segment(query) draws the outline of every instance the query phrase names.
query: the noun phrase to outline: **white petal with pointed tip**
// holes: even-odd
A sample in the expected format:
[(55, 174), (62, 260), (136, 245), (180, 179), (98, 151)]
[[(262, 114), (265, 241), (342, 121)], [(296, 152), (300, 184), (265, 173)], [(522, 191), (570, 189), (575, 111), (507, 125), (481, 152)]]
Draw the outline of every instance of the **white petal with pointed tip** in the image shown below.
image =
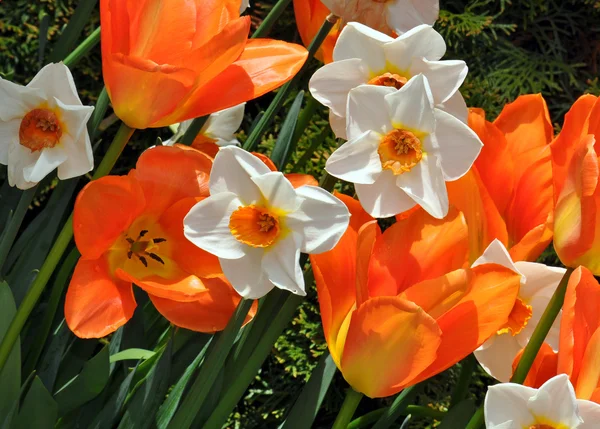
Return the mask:
[(465, 62), (460, 60), (429, 61), (425, 59), (418, 58), (413, 61), (410, 71), (413, 74), (423, 73), (427, 78), (430, 86), (434, 104), (437, 105), (443, 103), (447, 100), (459, 89), (468, 73), (468, 68)]
[(15, 186), (20, 189), (23, 190), (29, 189), (36, 185), (36, 182), (28, 181), (25, 177), (25, 168), (34, 165), (42, 153), (39, 151), (33, 152), (27, 148), (18, 144), (12, 144), (8, 150), (8, 161), (7, 168), (9, 183), (10, 186)]
[(300, 250), (305, 253), (316, 254), (331, 250), (338, 242), (348, 227), (350, 214), (345, 204), (333, 195), (321, 188), (313, 186), (302, 186), (295, 190), (300, 201), (300, 205), (297, 211), (286, 216), (285, 225), (301, 237)]
[(450, 114), (458, 119), (463, 123), (468, 124), (468, 108), (464, 99), (461, 93), (457, 90), (450, 98), (443, 103), (436, 106), (438, 108)]
[(536, 419), (529, 409), (528, 404), (529, 400), (536, 395), (537, 390), (532, 388), (512, 383), (504, 383), (490, 386), (486, 395), (484, 404), (485, 424), (487, 429), (497, 429), (508, 422), (512, 421), (518, 428), (528, 427), (536, 423)]
[(218, 140), (220, 139), (229, 142), (236, 140), (235, 138), (235, 134), (241, 125), (244, 117), (245, 103), (240, 104), (214, 113), (210, 115), (207, 121), (200, 131), (207, 136)]
[(8, 157), (9, 147), (15, 144), (19, 144), (19, 131), (21, 119), (14, 119), (6, 122), (0, 121), (0, 164), (7, 165), (8, 161)]
[(400, 70), (410, 70), (414, 58), (424, 58), (430, 60), (439, 60), (445, 53), (446, 49), (446, 45), (442, 36), (429, 25), (419, 25), (390, 42), (384, 46), (385, 55), (388, 62)]
[(44, 95), (42, 91), (38, 89), (25, 87), (11, 82), (0, 77), (0, 121), (8, 121), (16, 119), (21, 120), (26, 113), (36, 108), (45, 101)]
[(399, 33), (403, 33), (420, 24), (426, 24), (433, 25), (439, 16), (439, 0), (396, 0), (387, 4), (387, 20), (389, 26)]
[(265, 251), (262, 262), (264, 271), (269, 280), (278, 288), (290, 291), (292, 293), (303, 296), (306, 295), (303, 273), (299, 263), (300, 251), (299, 247), (301, 239), (296, 233), (289, 233), (285, 237), (281, 238), (271, 247)]
[(331, 128), (337, 138), (341, 138), (342, 139), (347, 140), (346, 125), (346, 117), (344, 112), (344, 116), (339, 116), (335, 114), (330, 110), (329, 113), (329, 120)]
[(374, 131), (381, 134), (385, 134), (394, 128), (390, 120), (390, 112), (386, 103), (386, 96), (397, 92), (395, 88), (369, 85), (360, 85), (350, 91), (348, 99), (347, 112), (347, 126), (346, 131), (349, 139), (353, 139), (368, 131)]
[(229, 227), (230, 217), (233, 212), (243, 205), (235, 193), (224, 192), (212, 196), (201, 201), (194, 205), (184, 219), (184, 234), (188, 240), (198, 247), (223, 259), (238, 259), (244, 256), (250, 247), (238, 241), (232, 234)]
[(60, 165), (58, 167), (58, 178), (61, 180), (65, 180), (83, 175), (91, 171), (94, 166), (93, 152), (92, 151), (89, 135), (85, 132), (85, 136), (77, 141), (67, 135), (63, 135), (61, 139), (61, 144), (68, 154), (68, 158)]
[(508, 382), (512, 375), (513, 370), (512, 365), (515, 358), (522, 348), (516, 339), (509, 332), (501, 335), (495, 335), (487, 341), (478, 349), (474, 351), (475, 357), (487, 373), (501, 382)]
[(56, 98), (60, 100), (65, 104), (76, 106), (82, 104), (80, 99), (71, 73), (68, 67), (62, 63), (51, 63), (42, 68), (30, 82), (26, 87), (42, 90), (48, 100), (52, 100)]
[(428, 155), (424, 155), (420, 162), (412, 168), (409, 172), (396, 176), (396, 184), (401, 189), (427, 211), (431, 215), (436, 218), (441, 219), (447, 215), (449, 206), (447, 191), (439, 160), (432, 156)]
[(232, 146), (221, 148), (217, 154), (214, 161), (210, 176), (209, 187), (211, 195), (215, 195), (224, 192), (231, 192), (237, 195), (244, 205), (249, 205), (257, 203), (262, 197), (259, 189), (251, 179), (253, 177), (268, 173), (271, 170), (259, 159), (245, 150)]
[(68, 157), (68, 155), (61, 145), (54, 148), (41, 150), (35, 163), (27, 165), (23, 167), (23, 176), (26, 181), (36, 183), (40, 181), (64, 162)]
[(372, 131), (367, 131), (356, 138), (344, 144), (331, 154), (326, 163), (326, 171), (333, 176), (349, 182), (361, 184), (373, 184), (381, 174), (382, 170), (381, 160), (378, 153), (378, 149), (382, 136)]
[(583, 420), (584, 423), (580, 424), (577, 429), (597, 429), (598, 425), (598, 422), (600, 422), (600, 404), (590, 401), (578, 399), (577, 402), (578, 407), (580, 416)]
[(391, 42), (393, 38), (362, 24), (355, 22), (349, 22), (343, 29), (336, 43), (333, 53), (333, 59), (335, 62), (353, 58), (359, 58), (364, 60), (370, 72), (375, 73), (379, 72), (385, 69), (386, 65), (386, 60), (383, 47), (385, 43)]
[(577, 427), (581, 420), (578, 413), (577, 401), (574, 390), (566, 374), (560, 374), (545, 382), (538, 390), (535, 396), (530, 399), (528, 406), (531, 411), (539, 420), (540, 418), (547, 419), (554, 424), (561, 424), (567, 427)]
[(436, 127), (433, 109), (433, 103), (428, 81), (424, 75), (419, 74), (408, 81), (400, 90), (392, 92), (385, 97), (385, 101), (394, 128), (414, 130), (425, 133), (433, 133)]
[(296, 197), (296, 192), (287, 178), (280, 172), (270, 172), (263, 175), (252, 177), (251, 180), (257, 185), (263, 196), (268, 207), (277, 210), (285, 212), (291, 212), (296, 210), (300, 203)]
[(241, 258), (233, 260), (223, 259), (219, 259), (223, 272), (236, 291), (243, 297), (247, 299), (258, 299), (262, 297), (272, 290), (275, 286), (268, 278), (263, 269), (262, 261), (264, 253), (264, 249), (258, 248), (249, 248)]
[(485, 264), (494, 263), (510, 269), (515, 272), (521, 275), (521, 284), (525, 284), (526, 278), (519, 270), (513, 261), (505, 246), (498, 239), (494, 239), (488, 246), (480, 257), (472, 263), (472, 268)]
[(371, 216), (379, 218), (389, 217), (401, 213), (414, 207), (417, 203), (401, 189), (396, 184), (396, 178), (390, 170), (384, 170), (375, 183), (369, 185), (355, 184), (355, 189), (360, 202), (362, 206)]
[(311, 78), (309, 84), (309, 88), (313, 97), (322, 104), (330, 108), (336, 115), (345, 117), (348, 95), (351, 89), (368, 82), (369, 78), (369, 73), (362, 60), (358, 58), (353, 58), (334, 62), (325, 65), (316, 71)]

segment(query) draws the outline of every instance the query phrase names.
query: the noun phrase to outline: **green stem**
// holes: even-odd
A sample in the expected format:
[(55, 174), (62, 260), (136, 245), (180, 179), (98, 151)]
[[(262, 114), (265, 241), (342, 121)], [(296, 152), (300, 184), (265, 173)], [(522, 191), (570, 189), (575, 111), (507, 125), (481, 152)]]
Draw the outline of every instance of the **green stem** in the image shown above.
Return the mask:
[(63, 63), (69, 67), (73, 67), (76, 63), (94, 48), (100, 41), (100, 27), (99, 27), (93, 32), (78, 46), (63, 60)]
[(461, 369), (458, 381), (453, 391), (451, 399), (450, 408), (454, 407), (456, 405), (462, 401), (466, 396), (471, 379), (474, 372), (477, 366), (477, 361), (474, 355), (471, 354), (461, 362)]
[(319, 31), (309, 46), (307, 59), (304, 65), (298, 73), (287, 83), (280, 88), (275, 97), (260, 120), (254, 128), (243, 146), (245, 150), (252, 151), (258, 144), (260, 139), (275, 116), (279, 111), (290, 92), (295, 87), (306, 70), (310, 59), (312, 59), (317, 51), (320, 47), (334, 25), (340, 18), (332, 14), (327, 17)]
[(484, 411), (483, 404), (476, 412), (471, 419), (467, 425), (465, 429), (479, 429), (483, 426), (484, 422)]
[(291, 0), (279, 0), (271, 9), (269, 13), (265, 18), (260, 25), (252, 35), (251, 38), (257, 38), (266, 36), (270, 31), (275, 23), (281, 15), (291, 2)]
[(351, 420), (360, 402), (364, 395), (362, 393), (356, 392), (354, 389), (350, 388), (347, 390), (345, 399), (332, 427), (332, 429), (346, 429)]
[(191, 146), (200, 131), (210, 116), (208, 115), (194, 119), (190, 125), (182, 138), (180, 143), (186, 145)]
[[(347, 429), (361, 429), (369, 426), (380, 419), (385, 414), (388, 409), (387, 406), (370, 412), (353, 420), (348, 424)], [(411, 415), (419, 417), (430, 417), (439, 421), (443, 420), (447, 413), (443, 411), (424, 406), (408, 405), (401, 415)]]
[(2, 238), (0, 242), (0, 273), (2, 273), (2, 269), (23, 221), (25, 215), (34, 197), (38, 187), (36, 184), (35, 186), (23, 192), (22, 193), (17, 206), (11, 217), (9, 222), (2, 234)]
[(568, 268), (565, 273), (546, 308), (531, 337), (513, 374), (510, 381), (514, 383), (522, 384), (525, 380), (530, 369), (545, 339), (551, 328), (563, 305), (569, 279), (573, 271), (573, 268)]
[[(73, 214), (71, 214), (58, 236), (47, 257), (21, 303), (0, 345), (0, 371), (2, 370), (19, 335), (54, 271), (71, 241), (73, 234), (72, 221), (73, 223)], [(97, 179), (104, 176), (110, 172), (134, 131), (124, 124), (122, 124), (97, 170), (93, 176), (93, 180)]]
[(411, 402), (413, 402), (422, 384), (417, 385), (406, 388), (396, 397), (390, 406), (385, 411), (373, 427), (373, 429), (385, 429), (393, 425), (396, 420), (402, 415), (406, 415), (405, 412)]
[(252, 300), (243, 299), (240, 303), (225, 329), (216, 336), (211, 343), (211, 349), (208, 353), (202, 365), (194, 383), (187, 395), (179, 410), (175, 414), (168, 427), (170, 429), (188, 429), (192, 424), (197, 414), (210, 393), (213, 385), (224, 364), (225, 360), (231, 349), (238, 333), (253, 302)]
[(91, 118), (88, 123), (88, 131), (90, 139), (93, 142), (95, 138), (100, 124), (104, 118), (109, 104), (109, 99), (106, 87), (103, 87), (101, 92), (96, 103), (94, 111)]

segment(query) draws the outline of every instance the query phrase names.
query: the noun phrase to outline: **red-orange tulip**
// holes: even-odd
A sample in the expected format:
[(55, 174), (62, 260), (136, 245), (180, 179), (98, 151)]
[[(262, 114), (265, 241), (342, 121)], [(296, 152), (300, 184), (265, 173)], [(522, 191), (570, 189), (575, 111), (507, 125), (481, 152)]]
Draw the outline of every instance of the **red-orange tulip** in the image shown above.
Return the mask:
[(102, 48), (104, 80), (116, 113), (128, 126), (136, 128), (161, 127), (218, 111), (257, 97), (278, 87), (291, 78), (305, 62), (308, 53), (302, 46), (266, 39), (248, 40), (250, 17), (239, 17), (241, 0), (101, 0)]
[[(294, 0), (294, 8), (297, 26), (302, 40), (305, 46), (309, 45), (330, 13), (329, 9), (319, 0)], [(333, 61), (333, 50), (340, 33), (341, 28), (339, 20), (330, 31), (317, 53), (315, 57), (326, 64)]]
[(600, 103), (597, 97), (590, 95), (584, 95), (576, 101), (566, 116), (562, 130), (551, 146), (552, 154), (555, 204), (554, 247), (563, 264), (570, 267), (584, 266), (596, 275), (600, 275), (600, 200), (598, 147), (595, 142), (600, 136)]
[(485, 145), (470, 172), (458, 181), (448, 183), (450, 203), (463, 212), (469, 227), (471, 262), (481, 255), (491, 241), (497, 238), (508, 248), (513, 260), (535, 261), (552, 239), (553, 190), (552, 185), (552, 167), (549, 144), (554, 136), (545, 100), (538, 94), (520, 96), (516, 101), (505, 106), (501, 113), (493, 123), (486, 120), (484, 110), (471, 108), (469, 115), (469, 125), (478, 135)]
[(325, 335), (332, 357), (345, 378), (354, 389), (371, 397), (388, 396), (446, 369), (472, 352), (507, 323), (520, 287), (520, 275), (499, 265), (489, 264), (467, 269), (456, 269), (463, 265), (468, 249), (467, 229), (463, 215), (454, 209), (445, 220), (434, 219), (420, 209), (409, 214), (381, 234), (376, 221), (372, 220), (354, 203), (349, 203), (353, 221), (339, 244), (330, 252), (311, 256), (315, 276)]
[[(144, 152), (139, 158), (135, 168), (127, 176), (107, 176), (88, 184), (78, 195), (75, 205), (73, 223), (75, 241), (81, 256), (70, 283), (65, 302), (65, 315), (68, 326), (80, 338), (97, 338), (110, 334), (130, 319), (136, 306), (132, 286), (132, 282), (147, 292), (158, 311), (176, 325), (201, 332), (214, 332), (224, 328), (241, 298), (224, 278), (217, 258), (191, 244), (183, 235), (183, 219), (193, 205), (208, 194), (208, 181), (212, 160), (202, 153), (187, 147), (177, 145), (173, 147), (155, 147)], [(255, 306), (247, 317), (251, 318), (255, 311)]]

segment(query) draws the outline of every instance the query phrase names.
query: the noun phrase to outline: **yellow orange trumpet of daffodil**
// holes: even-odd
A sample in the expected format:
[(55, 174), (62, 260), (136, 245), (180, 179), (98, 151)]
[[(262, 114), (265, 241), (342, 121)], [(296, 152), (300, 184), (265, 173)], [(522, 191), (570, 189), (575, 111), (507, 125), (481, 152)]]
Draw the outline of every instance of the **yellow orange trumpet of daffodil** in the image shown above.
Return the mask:
[(478, 135), (484, 144), (480, 154), (470, 171), (458, 181), (448, 183), (449, 203), (464, 213), (469, 228), (470, 244), (470, 261), (477, 259), (494, 239), (500, 240), (508, 249), (513, 260), (535, 261), (552, 239), (553, 202), (552, 165), (550, 144), (553, 138), (553, 130), (546, 104), (541, 94), (531, 94), (518, 97), (514, 102), (506, 105), (494, 122), (487, 121), (483, 109), (469, 109), (469, 125)]
[(357, 391), (372, 397), (385, 397), (445, 370), (472, 352), (507, 323), (520, 287), (520, 274), (496, 264), (484, 264), (473, 268), (461, 269), (468, 250), (468, 233), (463, 214), (453, 209), (444, 220), (435, 219), (421, 210), (414, 211), (382, 233), (377, 223), (364, 212), (357, 201), (341, 195), (352, 213), (350, 226), (339, 244), (331, 251), (311, 257), (316, 280), (325, 336), (333, 359), (347, 381)]
[(162, 127), (225, 109), (255, 98), (278, 87), (294, 76), (307, 59), (307, 50), (299, 45), (268, 39), (249, 39), (250, 16), (240, 17), (241, 0), (101, 0), (101, 8), (103, 73), (105, 83), (117, 116), (129, 126), (135, 128)]

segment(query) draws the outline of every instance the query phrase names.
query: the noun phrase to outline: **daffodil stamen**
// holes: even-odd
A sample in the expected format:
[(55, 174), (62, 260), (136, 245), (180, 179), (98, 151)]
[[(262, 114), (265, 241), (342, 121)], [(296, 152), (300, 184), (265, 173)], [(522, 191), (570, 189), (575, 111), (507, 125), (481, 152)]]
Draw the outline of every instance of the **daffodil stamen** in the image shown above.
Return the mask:
[(381, 140), (378, 148), (378, 152), (383, 169), (389, 169), (396, 175), (400, 175), (409, 171), (420, 162), (423, 156), (423, 152), (421, 142), (417, 136), (410, 131), (399, 129), (394, 129), (386, 134)]
[(377, 76), (369, 80), (367, 84), (380, 86), (393, 87), (399, 89), (403, 87), (407, 82), (409, 80), (405, 77), (395, 73), (386, 72), (386, 73)]
[(19, 130), (19, 137), (21, 145), (28, 148), (33, 152), (40, 151), (46, 148), (53, 148), (59, 143), (62, 136), (62, 129), (57, 116), (52, 110), (44, 109), (34, 109), (26, 114), (22, 119)]
[(231, 214), (229, 225), (231, 232), (237, 240), (252, 247), (267, 247), (273, 244), (279, 235), (280, 231), (279, 219), (277, 215), (264, 208), (252, 205), (244, 207), (240, 207)]

